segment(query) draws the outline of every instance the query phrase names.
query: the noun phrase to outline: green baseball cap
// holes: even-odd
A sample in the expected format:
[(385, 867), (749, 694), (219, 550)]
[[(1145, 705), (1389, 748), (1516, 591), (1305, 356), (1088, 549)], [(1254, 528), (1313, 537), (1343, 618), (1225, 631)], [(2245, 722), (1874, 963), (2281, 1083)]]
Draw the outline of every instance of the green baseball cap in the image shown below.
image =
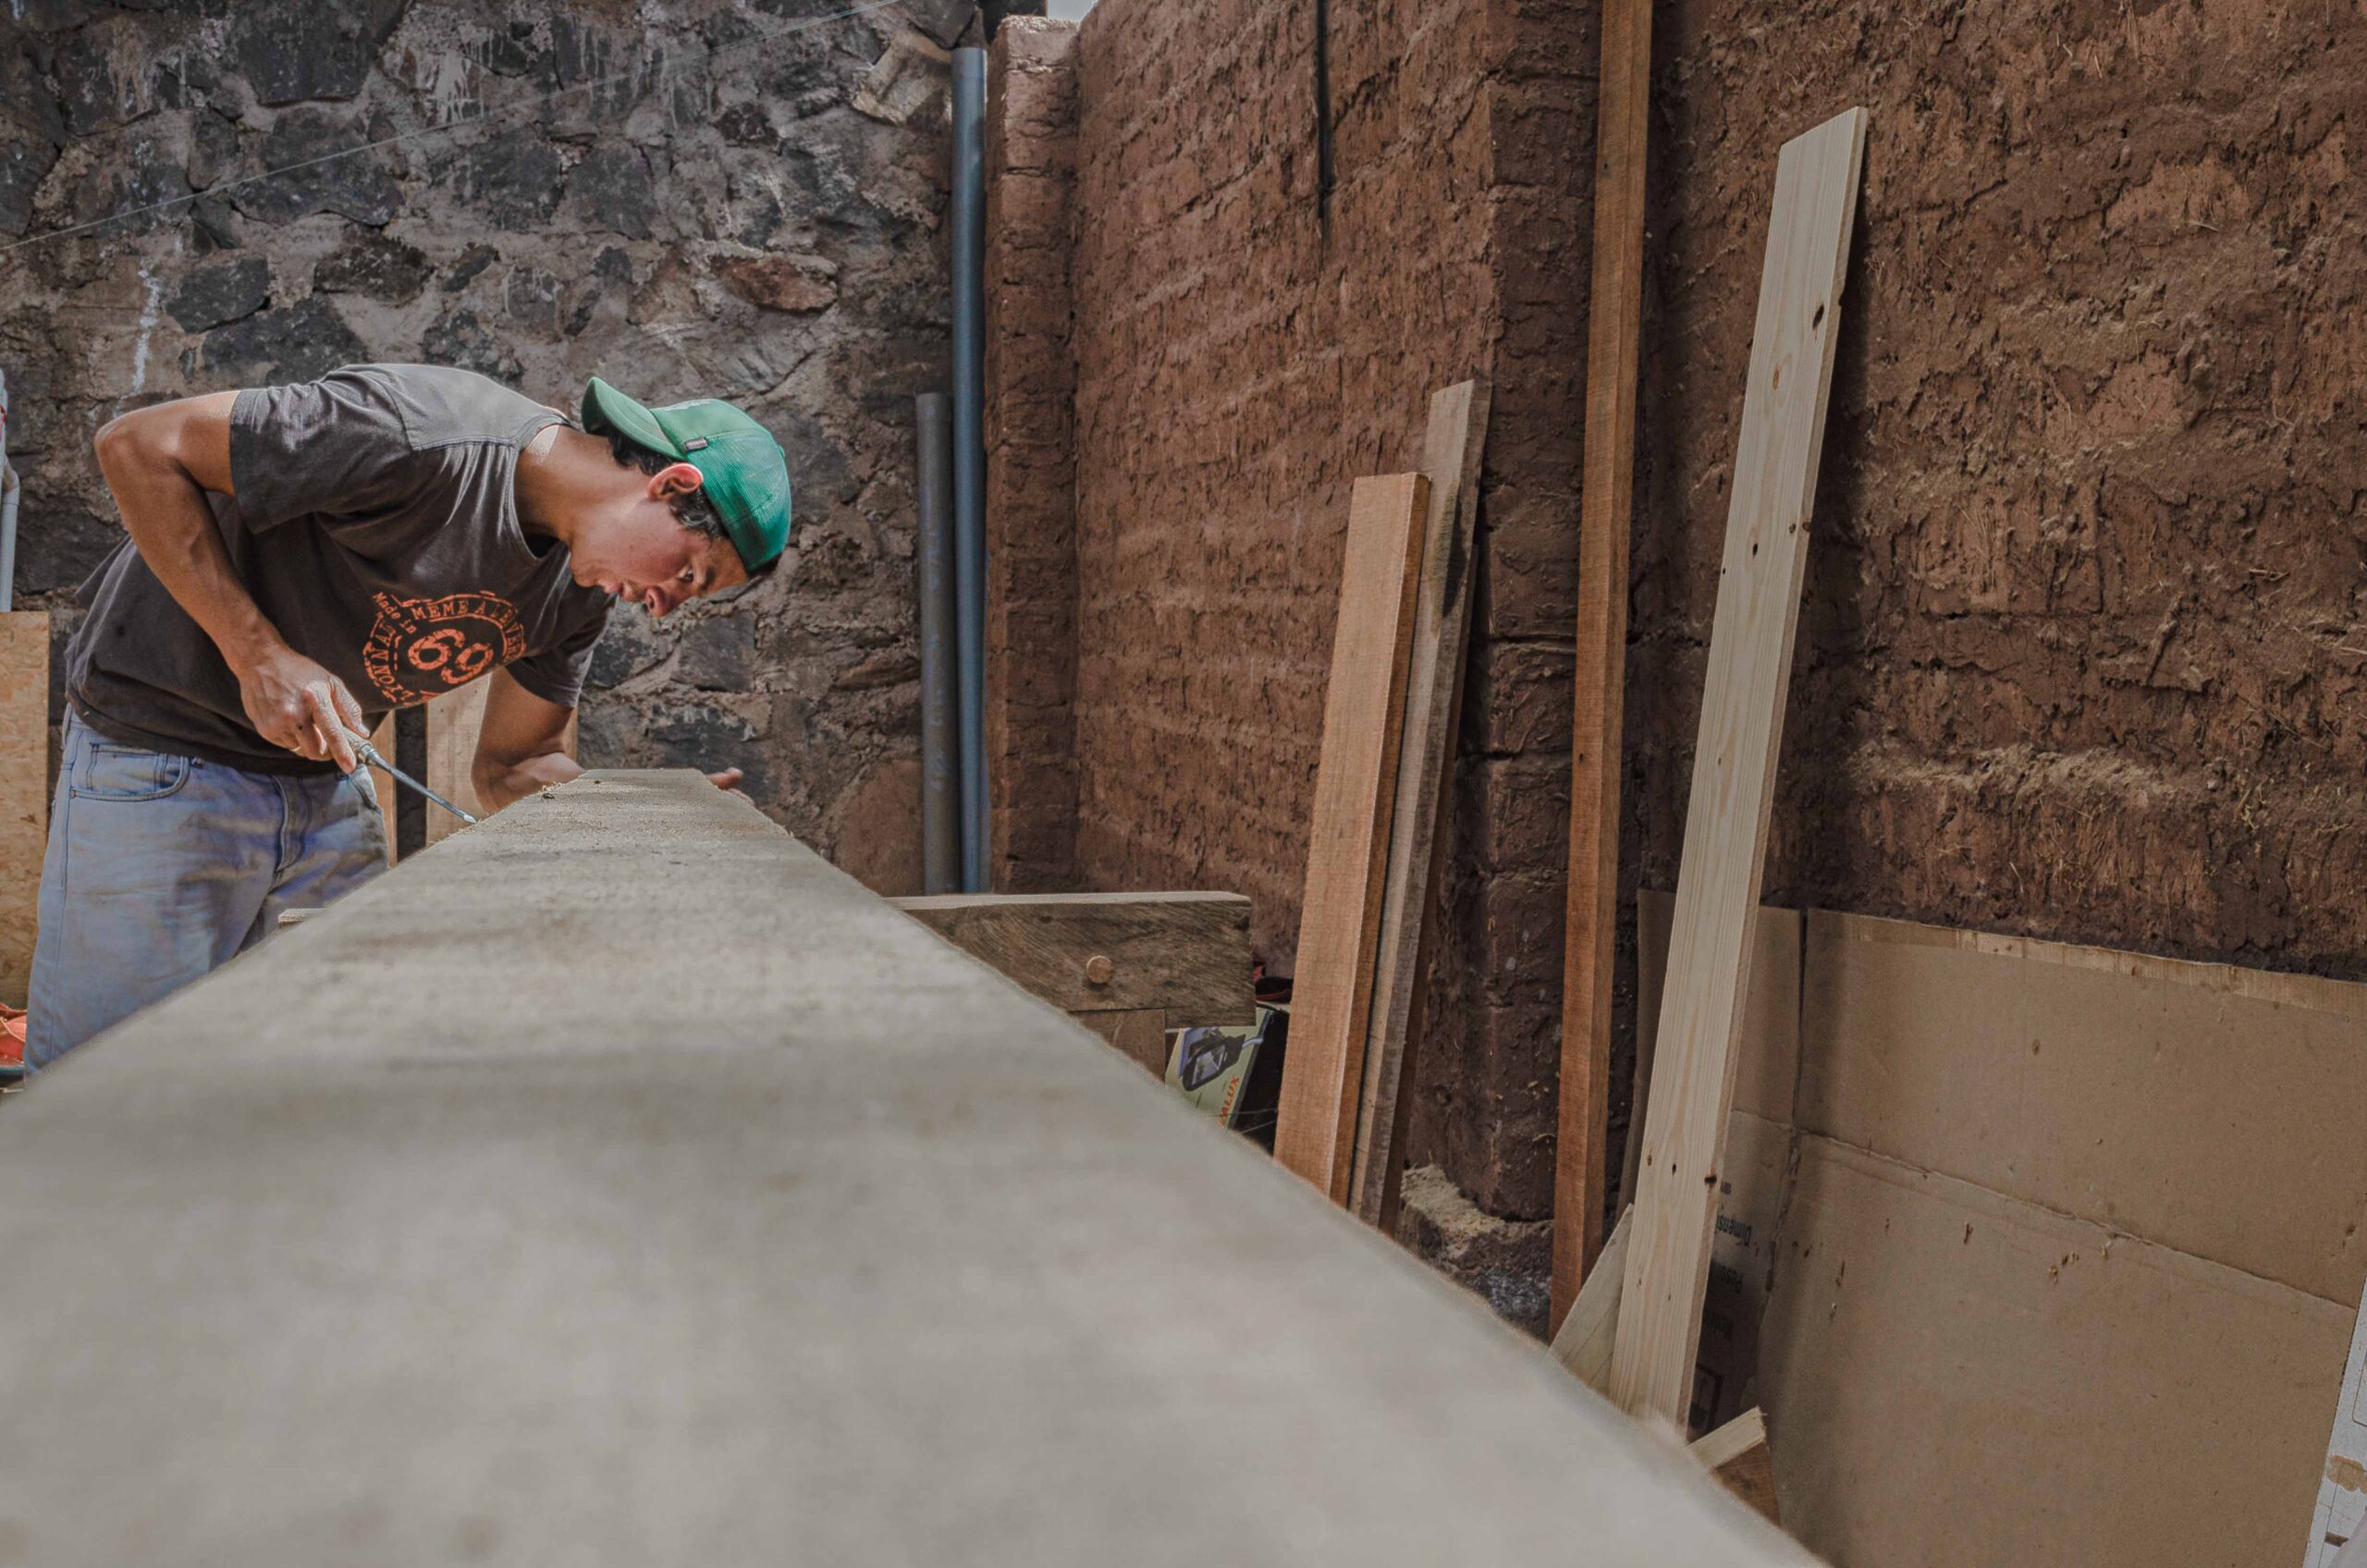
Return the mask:
[(696, 467), (703, 477), (703, 489), (745, 567), (752, 573), (769, 565), (781, 555), (790, 536), (791, 488), (784, 451), (771, 434), (746, 413), (721, 399), (695, 399), (650, 409), (595, 376), (589, 382), (581, 406), (583, 427), (594, 435), (619, 434), (642, 447)]

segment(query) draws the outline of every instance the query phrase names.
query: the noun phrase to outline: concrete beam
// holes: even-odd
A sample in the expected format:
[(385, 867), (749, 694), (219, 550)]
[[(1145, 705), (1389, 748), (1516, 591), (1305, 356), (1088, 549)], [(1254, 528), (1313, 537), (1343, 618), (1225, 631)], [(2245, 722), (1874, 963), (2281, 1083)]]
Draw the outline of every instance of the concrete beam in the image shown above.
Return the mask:
[(605, 1564), (1806, 1564), (1807, 1557), (1463, 1297), (1151, 1083), (1072, 1023), (860, 888), (741, 802), (686, 774), (597, 774), (456, 836), (67, 1060), (0, 1113), (0, 1555), (49, 1565)]

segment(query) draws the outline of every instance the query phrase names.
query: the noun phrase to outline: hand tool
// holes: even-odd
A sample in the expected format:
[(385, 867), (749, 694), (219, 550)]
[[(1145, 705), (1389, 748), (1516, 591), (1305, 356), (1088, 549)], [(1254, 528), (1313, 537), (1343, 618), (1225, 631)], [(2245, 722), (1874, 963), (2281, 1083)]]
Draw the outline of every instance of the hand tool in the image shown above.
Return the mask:
[(380, 768), (399, 783), (407, 786), (472, 827), (480, 820), (453, 803), (386, 760), (365, 736), (348, 729), (347, 736), (357, 755), (365, 762)]

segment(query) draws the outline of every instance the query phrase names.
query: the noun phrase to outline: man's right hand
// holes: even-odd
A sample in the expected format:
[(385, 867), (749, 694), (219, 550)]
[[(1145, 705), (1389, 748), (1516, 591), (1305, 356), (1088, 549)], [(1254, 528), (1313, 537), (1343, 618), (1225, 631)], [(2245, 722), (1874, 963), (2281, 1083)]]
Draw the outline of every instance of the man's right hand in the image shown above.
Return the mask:
[(264, 740), (313, 760), (330, 760), (349, 774), (359, 765), (348, 734), (367, 732), (368, 727), (360, 705), (345, 684), (321, 665), (283, 644), (238, 670), (243, 708), (250, 721)]

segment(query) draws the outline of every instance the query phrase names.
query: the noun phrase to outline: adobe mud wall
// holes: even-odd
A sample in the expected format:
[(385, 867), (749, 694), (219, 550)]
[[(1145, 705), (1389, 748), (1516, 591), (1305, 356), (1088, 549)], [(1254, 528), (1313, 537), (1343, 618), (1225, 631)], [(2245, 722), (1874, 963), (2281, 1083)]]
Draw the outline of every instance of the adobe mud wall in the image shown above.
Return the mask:
[(1329, 6), (1330, 190), (1319, 158), (1313, 8), (1237, 0), (1183, 6), (1103, 0), (1077, 33), (1073, 265), (1076, 871), (1085, 887), (1215, 887), (1254, 898), (1257, 950), (1280, 973), (1292, 966), (1350, 482), (1417, 464), (1430, 391), (1474, 374), (1492, 378), (1494, 404), (1483, 485), (1479, 597), (1457, 798), (1448, 945), (1435, 974), (1413, 1145), (1494, 1213), (1543, 1213), (1551, 1182), (1554, 1019), (1566, 808), (1525, 795), (1519, 766), (1566, 766), (1569, 572), (1576, 509), (1585, 202), (1562, 165), (1590, 143), (1592, 31), (1581, 4), (1336, 0)]
[(990, 51), (986, 159), (986, 400), (987, 581), (986, 739), (990, 795), (989, 887), (1005, 891), (1067, 891), (1076, 888), (1077, 790), (1074, 705), (1078, 648), (1075, 515), (1076, 366), (1071, 261), (1076, 236), (1074, 200), (1077, 118), (1074, 22), (1014, 17), (998, 29)]
[(1658, 8), (1629, 743), (1630, 865), (1652, 887), (1673, 886), (1773, 159), (1780, 141), (1851, 102), (1871, 110), (1866, 176), (1846, 293), (1769, 875), (1770, 900), (2287, 969), (2367, 974), (2367, 571), (2361, 379), (2367, 354), (2367, 192), (2349, 167), (2348, 123), (2367, 109), (2367, 22), (2354, 9), (2226, 4), (1995, 3), (1919, 13), (1861, 3), (1797, 6), (1682, 0)]
[[(734, 605), (693, 607), (659, 624), (619, 607), (595, 656), (581, 735), (588, 763), (745, 767), (748, 791), (774, 817), (885, 890), (917, 889), (916, 658), (914, 644), (912, 396), (947, 380), (942, 83), (909, 124), (867, 116), (854, 106), (872, 64), (908, 30), (899, 10), (809, 25), (822, 8), (791, 1), (480, 5), (456, 0), (293, 0), (132, 10), (67, 0), (29, 0), (0, 18), (0, 245), (192, 193), (195, 202), (10, 252), (0, 269), (0, 356), (16, 398), (8, 448), (25, 473), (18, 593), (71, 626), (70, 592), (118, 535), (89, 449), (94, 429), (115, 412), (180, 395), (308, 376), (351, 360), (435, 361), (476, 369), (565, 408), (594, 373), (650, 399), (718, 394), (742, 402), (790, 453), (799, 532), (781, 570)], [(391, 136), (410, 139), (270, 181), (239, 183), (261, 171)], [(547, 104), (465, 126), (488, 108), (552, 93)]]
[[(1681, 0), (1657, 8), (1623, 861), (1626, 889), (1673, 883), (1776, 148), (1849, 103), (1873, 113), (1768, 876), (1771, 900), (2281, 967), (2367, 974), (2359, 775), (2367, 759), (2360, 414), (2361, 202), (2344, 129), (2367, 88), (2367, 21), (2222, 4), (2002, 3), (1907, 16), (1878, 6)], [(1428, 386), (1478, 370), (1497, 382), (1482, 513), (1484, 552), (1442, 957), (1411, 1147), (1498, 1218), (1544, 1215), (1551, 1167), (1595, 7), (1337, 0), (1330, 6), (1335, 190), (1320, 201), (1311, 7), (1104, 0), (1078, 34), (1073, 267), (1076, 873), (1085, 885), (1233, 887), (1257, 898), (1260, 950), (1290, 963), (1348, 480), (1410, 462)], [(1631, 937), (1617, 1017), (1633, 1031)]]

